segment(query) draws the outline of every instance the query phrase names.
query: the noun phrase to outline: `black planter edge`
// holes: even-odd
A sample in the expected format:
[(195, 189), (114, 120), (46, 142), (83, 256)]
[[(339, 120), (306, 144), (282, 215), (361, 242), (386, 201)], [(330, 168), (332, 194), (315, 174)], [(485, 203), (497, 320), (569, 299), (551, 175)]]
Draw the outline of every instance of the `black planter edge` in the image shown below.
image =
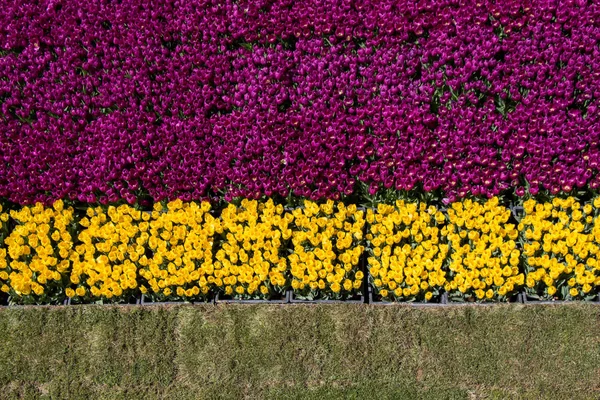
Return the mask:
[(232, 299), (219, 299), (220, 293), (216, 293), (213, 299), (213, 304), (272, 304), (289, 304), (289, 296), (287, 290), (283, 299), (271, 300), (264, 300), (258, 299), (254, 300), (250, 299), (246, 300)]
[(383, 301), (374, 299), (374, 291), (371, 285), (369, 285), (368, 290), (368, 304), (380, 306), (402, 306), (425, 307), (437, 307), (445, 305), (445, 293), (442, 293), (439, 297), (439, 302), (425, 302), (393, 301)]
[(558, 305), (581, 304), (587, 304), (596, 305), (600, 306), (600, 294), (593, 300), (588, 301), (582, 300), (539, 300), (534, 298), (530, 296), (524, 291), (520, 292), (521, 302), (527, 305)]
[(146, 296), (142, 294), (137, 300), (136, 304), (143, 306), (154, 306), (177, 305), (183, 305), (206, 304), (211, 304), (215, 301), (209, 296), (208, 296), (205, 301), (159, 301), (161, 302), (147, 301)]

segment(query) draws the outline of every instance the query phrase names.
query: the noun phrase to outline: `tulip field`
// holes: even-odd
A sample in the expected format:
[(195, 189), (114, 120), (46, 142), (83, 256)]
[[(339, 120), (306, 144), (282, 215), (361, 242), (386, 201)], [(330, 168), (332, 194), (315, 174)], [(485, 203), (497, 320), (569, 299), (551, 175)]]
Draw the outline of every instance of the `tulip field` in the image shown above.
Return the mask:
[(597, 300), (600, 289), (599, 144), (598, 128), (600, 5), (587, 1), (494, 4), (487, 1), (460, 5), (452, 1), (420, 2), (214, 1), (170, 2), (9, 1), (0, 13), (0, 208), (0, 282), (5, 304), (122, 303), (140, 301), (209, 301), (214, 298), (238, 300), (349, 300), (415, 302), (503, 302), (525, 300)]
[(26, 1), (7, 0), (0, 11), (0, 155), (0, 196), (18, 204), (64, 200), (106, 204), (123, 200), (130, 204), (179, 199), (184, 201), (297, 196), (312, 200), (381, 197), (387, 194), (424, 196), (446, 203), (468, 196), (491, 197), (508, 193), (518, 197), (595, 191), (600, 187), (599, 114), (599, 5), (592, 1), (493, 2), (487, 0), (465, 4), (450, 0), (413, 2), (379, 1), (205, 0), (144, 3), (136, 0), (75, 2), (54, 0)]
[[(467, 200), (453, 203), (443, 211), (431, 205), (401, 202), (365, 209), (331, 201), (320, 204), (306, 200), (302, 207), (287, 210), (271, 201), (242, 200), (238, 206), (230, 204), (216, 216), (209, 203), (182, 202), (156, 203), (151, 213), (127, 205), (87, 208), (78, 212), (60, 200), (45, 208), (41, 203), (0, 214), (5, 233), (0, 250), (0, 290), (9, 304), (125, 303), (170, 301), (207, 302), (217, 298), (235, 300), (287, 300), (293, 295), (296, 300), (348, 300), (446, 303), (450, 301), (465, 302), (518, 302), (528, 300), (572, 300), (599, 301), (600, 267), (596, 258), (600, 251), (600, 197), (584, 205), (570, 197), (543, 203), (530, 199), (525, 201), (521, 217), (517, 217), (495, 197), (483, 202)], [(10, 231), (6, 226), (9, 220), (14, 222)]]
[[(3, 0), (0, 4), (0, 389), (0, 398), (172, 398), (372, 398), (600, 398), (599, 320), (600, 300), (600, 2), (591, 0), (538, 1), (376, 0)], [(19, 340), (19, 333), (42, 343), (38, 354)]]

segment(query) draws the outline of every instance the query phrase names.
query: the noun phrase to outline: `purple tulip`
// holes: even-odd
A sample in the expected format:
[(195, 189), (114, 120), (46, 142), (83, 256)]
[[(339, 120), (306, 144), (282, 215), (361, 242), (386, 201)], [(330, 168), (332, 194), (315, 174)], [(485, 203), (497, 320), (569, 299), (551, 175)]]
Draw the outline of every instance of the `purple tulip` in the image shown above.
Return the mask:
[(381, 188), (441, 190), (447, 199), (470, 194), (488, 198), (510, 188), (523, 196), (522, 180), (529, 182), (531, 195), (545, 189), (555, 193), (588, 186), (595, 189), (600, 166), (598, 102), (600, 82), (598, 47), (600, 10), (593, 2), (566, 2), (558, 9), (548, 1), (525, 8), (512, 0), (502, 7), (489, 0), (454, 7), (451, 2), (395, 3), (366, 0), (350, 8), (345, 2), (273, 0), (268, 7), (249, 1), (161, 3), (148, 8), (139, 0), (116, 2), (25, 2), (10, 0), (0, 9), (0, 117), (0, 196), (22, 204), (65, 198), (87, 202), (137, 201), (139, 192), (156, 200), (179, 198), (193, 201), (220, 193), (228, 200), (236, 196), (256, 197), (293, 194), (318, 199), (349, 195), (363, 182), (372, 196)]

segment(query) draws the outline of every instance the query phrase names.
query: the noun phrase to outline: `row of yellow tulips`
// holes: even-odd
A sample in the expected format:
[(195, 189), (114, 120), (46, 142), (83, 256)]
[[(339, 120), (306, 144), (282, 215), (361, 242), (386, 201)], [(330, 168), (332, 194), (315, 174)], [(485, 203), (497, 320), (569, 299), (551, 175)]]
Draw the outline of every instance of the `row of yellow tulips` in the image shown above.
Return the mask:
[[(385, 300), (412, 301), (433, 301), (446, 291), (451, 299), (482, 301), (506, 301), (523, 289), (531, 296), (540, 298), (591, 299), (600, 290), (600, 268), (597, 259), (600, 248), (600, 198), (584, 205), (572, 198), (558, 199), (542, 204), (530, 199), (524, 203), (524, 217), (518, 222), (513, 220), (510, 210), (493, 198), (482, 202), (467, 200), (451, 204), (446, 211), (425, 204), (400, 201), (364, 211), (356, 206), (330, 201), (322, 204), (306, 201), (302, 207), (289, 211), (271, 201), (243, 200), (239, 206), (229, 204), (217, 218), (210, 213), (210, 203), (157, 203), (152, 212), (144, 212), (128, 206), (89, 207), (85, 216), (76, 217), (73, 209), (58, 201), (51, 207), (37, 205), (0, 213), (0, 290), (19, 303), (56, 303), (67, 297), (77, 302), (123, 301), (139, 294), (158, 301), (203, 299), (215, 291), (234, 298), (276, 298), (291, 288), (298, 298), (346, 299), (362, 292), (365, 275), (360, 260), (365, 253), (370, 282), (377, 296)], [(17, 224), (9, 233), (6, 225), (10, 217)]]
[[(245, 200), (238, 206), (230, 204), (217, 219), (210, 214), (210, 203), (184, 203), (177, 200), (166, 205), (156, 204), (153, 212), (143, 212), (129, 206), (88, 208), (85, 216), (75, 222), (74, 210), (58, 201), (49, 209), (39, 204), (9, 213), (17, 225), (0, 246), (0, 289), (19, 301), (29, 303), (57, 302), (66, 296), (82, 303), (97, 300), (120, 301), (140, 293), (156, 300), (205, 298), (211, 291), (238, 298), (271, 298), (283, 295), (288, 287), (293, 287), (298, 297), (348, 298), (360, 288), (363, 277), (359, 262), (363, 249), (364, 212), (353, 205), (335, 204), (331, 201), (320, 205), (307, 201), (303, 208), (288, 211), (270, 201), (264, 202)], [(5, 221), (9, 218), (5, 212), (1, 217)]]

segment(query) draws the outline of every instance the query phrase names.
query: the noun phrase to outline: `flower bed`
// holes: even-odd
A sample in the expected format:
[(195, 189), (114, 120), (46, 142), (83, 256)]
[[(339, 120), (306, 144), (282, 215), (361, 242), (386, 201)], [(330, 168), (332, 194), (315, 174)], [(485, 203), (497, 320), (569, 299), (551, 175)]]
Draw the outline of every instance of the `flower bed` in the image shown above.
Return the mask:
[(546, 202), (525, 201), (522, 220), (516, 225), (509, 209), (493, 198), (485, 202), (468, 200), (454, 203), (446, 210), (421, 202), (400, 200), (364, 210), (353, 204), (305, 201), (301, 206), (289, 211), (273, 201), (242, 200), (238, 205), (230, 204), (214, 215), (209, 203), (183, 202), (156, 203), (152, 212), (139, 210), (127, 205), (88, 208), (79, 213), (59, 200), (51, 208), (39, 204), (0, 214), (3, 240), (0, 244), (0, 289), (9, 296), (11, 304), (62, 304), (67, 298), (70, 304), (91, 303), (124, 303), (147, 302), (206, 302), (218, 296), (219, 301), (368, 301), (421, 303), (518, 301), (518, 294), (524, 289), (530, 300), (597, 300), (600, 289), (600, 273), (595, 258), (600, 248), (600, 230), (597, 219), (600, 202), (597, 198), (583, 205), (571, 196)]
[(85, 216), (78, 222), (83, 228), (78, 237), (81, 244), (77, 245), (73, 254), (73, 266), (70, 272), (70, 281), (72, 285), (66, 294), (76, 302), (87, 302), (96, 300), (112, 302), (127, 301), (136, 295), (138, 289), (138, 273), (139, 265), (144, 262), (147, 236), (143, 231), (151, 216), (126, 205), (117, 207), (109, 206), (106, 211), (102, 207), (88, 208)]
[(451, 249), (448, 281), (445, 286), (450, 299), (485, 300), (496, 300), (505, 301), (517, 295), (524, 282), (524, 275), (519, 271), (520, 253), (517, 247), (518, 232), (514, 223), (509, 222), (511, 211), (498, 203), (498, 198), (492, 198), (483, 204), (467, 200), (455, 203), (448, 210), (449, 225), (446, 233)]
[[(9, 231), (7, 222), (9, 218), (9, 214), (4, 211), (2, 206), (0, 203), (0, 270), (5, 270), (6, 270), (8, 266), (7, 251), (4, 244)], [(0, 274), (0, 279), (2, 279), (2, 285), (0, 289), (3, 298), (6, 297), (8, 292), (10, 292), (10, 286), (6, 282), (8, 278), (8, 271), (2, 271)]]
[(349, 299), (354, 296), (363, 294), (362, 290), (364, 274), (359, 264), (364, 248), (362, 244), (364, 223), (364, 211), (358, 209), (356, 205), (350, 205), (346, 207), (343, 203), (336, 204), (332, 201), (320, 205), (306, 200), (303, 207), (295, 209), (292, 213), (294, 218), (294, 227), (292, 233), (292, 252), (289, 256), (292, 279), (291, 285), (296, 299), (312, 300), (318, 298), (329, 300)]
[(525, 215), (520, 224), (523, 234), (523, 245), (527, 275), (526, 282), (526, 294), (535, 299), (545, 300), (560, 299), (578, 299), (591, 300), (597, 297), (600, 284), (600, 267), (597, 260), (597, 255), (600, 251), (600, 222), (597, 217), (600, 204), (600, 198), (595, 198), (591, 203), (583, 204), (571, 197), (563, 199), (557, 198), (545, 203), (529, 200), (524, 203)]
[(214, 269), (213, 261), (214, 257), (213, 252), (215, 237), (221, 229), (220, 222), (209, 214), (210, 204), (204, 201), (200, 206), (196, 203), (184, 203), (179, 200), (165, 205), (157, 202), (149, 222), (141, 223), (139, 227), (142, 235), (140, 242), (147, 242), (149, 250), (152, 254), (150, 258), (143, 254), (139, 260), (140, 266), (139, 274), (144, 283), (139, 287), (146, 300), (161, 302), (167, 299), (186, 301), (207, 299), (209, 293), (210, 285), (208, 277), (212, 276)]
[(520, 195), (599, 188), (598, 111), (598, 5), (591, 1), (498, 4), (491, 0), (456, 5), (451, 2), (349, 2), (273, 0), (266, 3), (246, 1), (162, 3), (147, 7), (140, 2), (67, 2), (9, 2), (0, 11), (0, 118), (4, 127), (0, 133), (0, 196), (20, 204), (67, 199), (90, 203), (143, 202), (167, 199), (200, 200), (217, 195), (222, 198), (298, 195), (310, 199), (338, 199), (365, 189), (372, 194), (386, 190), (440, 192), (451, 202), (468, 195), (490, 197), (507, 191)]
[[(377, 300), (428, 302), (441, 300), (479, 302), (512, 300), (525, 286), (528, 296), (543, 299), (591, 299), (599, 293), (596, 254), (600, 242), (597, 193), (600, 186), (599, 37), (600, 6), (591, 1), (498, 4), (488, 0), (456, 5), (451, 2), (422, 2), (246, 1), (159, 3), (148, 6), (137, 0), (122, 2), (10, 2), (0, 9), (0, 290), (16, 303), (132, 302), (143, 294), (148, 301), (204, 301), (214, 297), (231, 300), (338, 300), (365, 297), (367, 279)], [(524, 206), (525, 216), (510, 216), (509, 206)]]
[[(0, 278), (3, 282), (1, 290), (8, 293), (12, 299), (19, 303), (28, 304), (42, 303), (49, 304), (62, 303), (68, 284), (68, 273), (71, 269), (73, 238), (70, 232), (73, 219), (73, 208), (64, 209), (62, 201), (57, 201), (52, 208), (45, 208), (40, 204), (33, 207), (27, 206), (18, 211), (11, 211), (10, 216), (17, 224), (4, 241), (5, 249), (2, 249), (2, 255)], [(6, 216), (0, 216), (5, 221)]]
[(407, 203), (399, 201), (394, 205), (380, 204), (375, 211), (368, 209), (369, 232), (366, 239), (370, 242), (368, 260), (370, 277), (376, 293), (384, 300), (411, 301), (438, 301), (446, 278), (446, 264), (449, 245), (440, 241), (442, 237), (440, 228), (445, 222), (445, 216), (435, 207), (427, 207), (425, 203)]
[(286, 274), (288, 262), (285, 256), (286, 244), (292, 235), (289, 225), (293, 217), (290, 213), (285, 213), (281, 205), (275, 206), (272, 200), (263, 203), (252, 200), (243, 200), (239, 207), (231, 204), (223, 210), (221, 215), (223, 240), (215, 257), (213, 277), (209, 278), (209, 282), (226, 296), (241, 299), (255, 298), (268, 299), (274, 297), (285, 298), (289, 280)]

